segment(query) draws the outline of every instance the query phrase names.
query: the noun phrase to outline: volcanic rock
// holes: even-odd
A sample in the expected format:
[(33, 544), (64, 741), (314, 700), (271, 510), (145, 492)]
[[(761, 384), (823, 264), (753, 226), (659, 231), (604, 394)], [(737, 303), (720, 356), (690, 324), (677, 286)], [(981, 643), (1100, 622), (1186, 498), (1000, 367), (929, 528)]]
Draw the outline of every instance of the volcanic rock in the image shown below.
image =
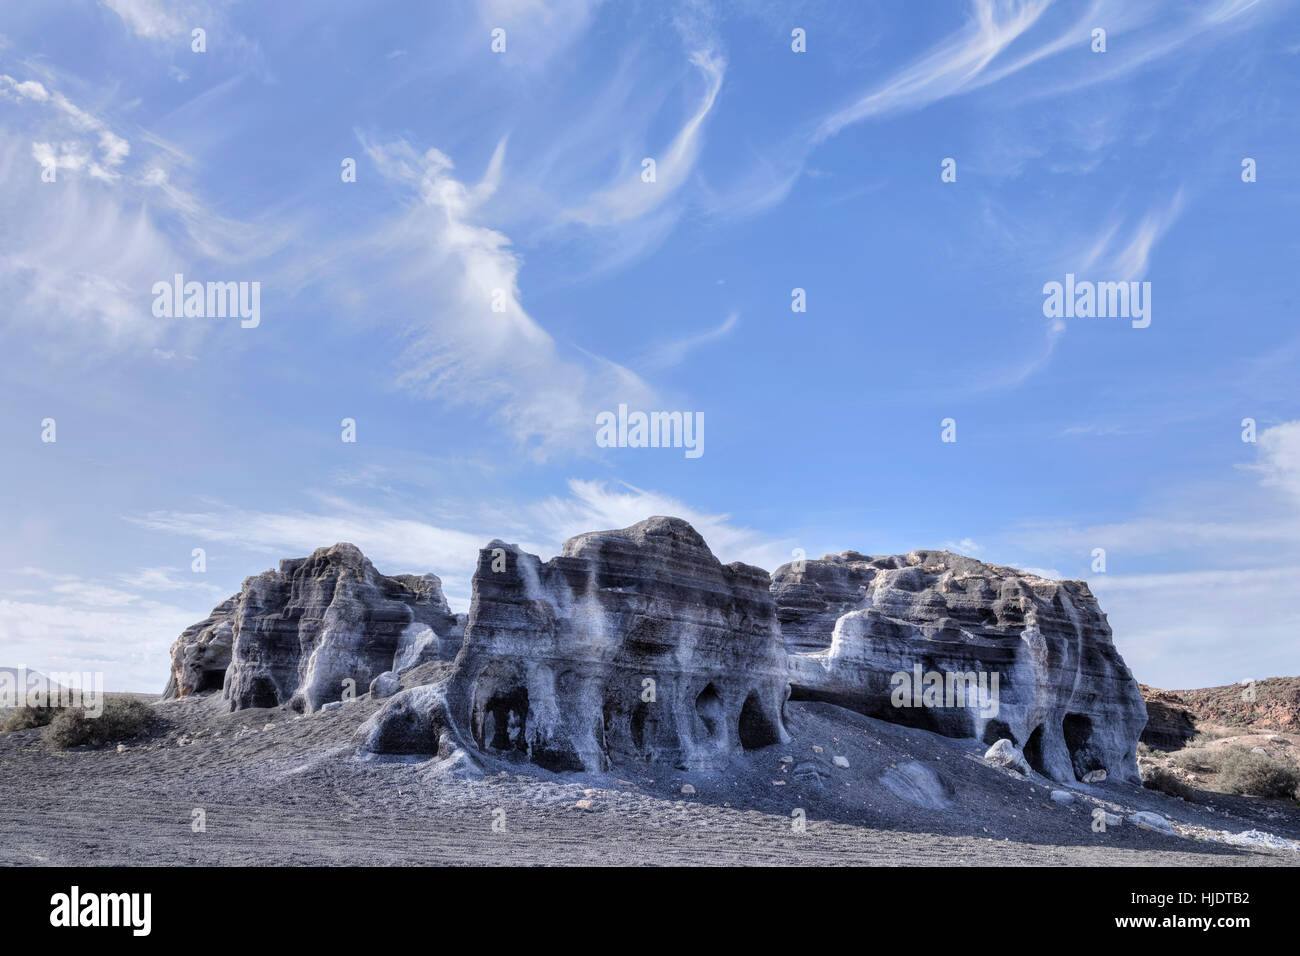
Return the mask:
[(435, 574), (385, 576), (352, 544), (340, 543), (303, 558), (281, 560), (279, 567), (245, 579), (241, 592), (219, 605), (206, 620), (186, 629), (172, 647), (172, 675), (163, 696), (165, 700), (219, 687), (231, 710), (289, 704), (308, 713), (343, 697), (346, 687), (360, 694), (383, 672), (404, 669), (436, 656), (453, 654), (457, 623), (446, 602)]
[(208, 618), (185, 629), (172, 645), (171, 652), (172, 662), (170, 676), (162, 699), (182, 698), (194, 693), (221, 689), (230, 663), (233, 640), (233, 620), (240, 596), (236, 594), (215, 607)]
[(977, 738), (987, 743), (1009, 738), (1036, 770), (1057, 781), (1073, 781), (1098, 768), (1121, 780), (1137, 783), (1136, 743), (1148, 716), (1136, 683), (1113, 644), (1109, 625), (1085, 582), (1052, 580), (947, 552), (919, 551), (900, 556), (868, 557), (855, 551), (784, 565), (773, 574), (773, 590), (788, 652), (793, 698), (829, 701), (871, 716), (956, 737)]
[(942, 810), (951, 807), (953, 792), (951, 785), (929, 764), (914, 759), (889, 769), (880, 777), (880, 782), (893, 794), (906, 802), (925, 809)]
[(1027, 776), (1031, 772), (1031, 768), (1022, 753), (1011, 740), (1003, 738), (997, 741), (990, 747), (984, 755), (984, 759), (996, 765), (1010, 769)]
[[(604, 770), (620, 762), (657, 762), (688, 769), (721, 766), (733, 753), (787, 741), (781, 713), (788, 690), (785, 657), (766, 571), (742, 564), (721, 565), (692, 526), (679, 518), (654, 517), (624, 530), (583, 534), (566, 542), (561, 555), (547, 562), (498, 540), (480, 552), (464, 643), (439, 701), (446, 713), (426, 715), (418, 732), (427, 746), (442, 733), (452, 733), (464, 749), (533, 762), (552, 770)], [(412, 734), (387, 730), (389, 720), (411, 721), (412, 691), (395, 696), (364, 730), (364, 746), (381, 753), (393, 738), (409, 748)]]
[(1148, 721), (1141, 735), (1140, 741), (1153, 748), (1166, 751), (1178, 749), (1197, 734), (1195, 717), (1184, 700), (1175, 693), (1140, 685), (1139, 689), (1143, 696), (1148, 714)]

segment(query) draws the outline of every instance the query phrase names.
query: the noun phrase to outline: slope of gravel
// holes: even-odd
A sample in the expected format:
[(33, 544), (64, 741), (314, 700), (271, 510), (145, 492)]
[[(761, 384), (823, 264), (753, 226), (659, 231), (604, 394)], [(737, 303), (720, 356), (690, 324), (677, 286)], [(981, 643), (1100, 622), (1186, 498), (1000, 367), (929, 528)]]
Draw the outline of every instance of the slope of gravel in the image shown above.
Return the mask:
[[(878, 864), (1299, 865), (1300, 852), (1231, 845), (1197, 837), (1257, 830), (1300, 841), (1300, 814), (1276, 803), (1218, 795), (1205, 807), (1134, 787), (1108, 783), (1063, 788), (1038, 776), (1025, 780), (981, 761), (983, 747), (873, 720), (827, 704), (795, 703), (788, 706), (792, 742), (737, 756), (724, 771), (695, 774), (647, 764), (604, 774), (554, 774), (524, 763), (359, 758), (351, 734), (380, 704), (364, 698), (332, 712), (299, 717), (281, 709), (220, 713), (219, 702), (211, 698), (159, 703), (157, 733), (118, 750), (52, 752), (34, 731), (0, 735), (0, 821), (9, 863), (30, 864), (683, 864)], [(1124, 817), (1139, 809), (1169, 817), (1182, 837), (1147, 831), (1126, 822), (1098, 834), (1091, 826), (1097, 806)], [(1051, 790), (1071, 790), (1070, 803), (1054, 802)], [(195, 810), (203, 810), (205, 829), (195, 833)]]

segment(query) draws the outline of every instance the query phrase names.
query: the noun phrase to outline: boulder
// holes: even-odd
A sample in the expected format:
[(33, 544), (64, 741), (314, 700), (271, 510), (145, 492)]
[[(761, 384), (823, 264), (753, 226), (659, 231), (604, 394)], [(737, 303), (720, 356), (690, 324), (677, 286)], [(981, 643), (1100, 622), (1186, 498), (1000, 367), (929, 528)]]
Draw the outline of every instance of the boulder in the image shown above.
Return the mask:
[(1137, 684), (1115, 648), (1107, 621), (1085, 582), (1052, 580), (943, 551), (919, 551), (897, 556), (871, 557), (853, 551), (785, 565), (774, 572), (772, 588), (789, 657), (792, 698), (828, 701), (877, 718), (989, 744), (1003, 737), (1015, 743), (1035, 769), (1055, 780), (1072, 782), (1099, 768), (1121, 780), (1137, 783), (1136, 743), (1148, 717)]
[(401, 681), (395, 671), (386, 671), (372, 680), (369, 686), (369, 693), (376, 699), (391, 697), (402, 689)]
[(992, 764), (1009, 769), (1026, 776), (1031, 773), (1031, 768), (1022, 753), (1010, 739), (999, 739), (985, 752), (984, 759)]
[(942, 810), (951, 807), (953, 789), (936, 769), (929, 764), (916, 760), (903, 763), (884, 772), (880, 778), (881, 784), (898, 798), (912, 805), (931, 810)]
[(379, 754), (424, 754), (451, 757), (455, 749), (455, 735), (447, 710), (444, 683), (424, 685), (401, 691), (387, 701), (384, 707), (360, 726), (356, 738), (361, 750)]
[(411, 667), (432, 657), (453, 655), (457, 625), (434, 574), (383, 576), (354, 545), (343, 543), (315, 551), (310, 557), (282, 560), (278, 568), (246, 579), (240, 593), (219, 605), (208, 619), (185, 630), (172, 648), (172, 674), (163, 697), (169, 699), (219, 687), (230, 710), (288, 704), (307, 713), (342, 698), (345, 688), (364, 689), (381, 673)]
[(1128, 815), (1128, 822), (1141, 828), (1174, 836), (1178, 835), (1168, 820), (1159, 814), (1149, 811), (1138, 811)]

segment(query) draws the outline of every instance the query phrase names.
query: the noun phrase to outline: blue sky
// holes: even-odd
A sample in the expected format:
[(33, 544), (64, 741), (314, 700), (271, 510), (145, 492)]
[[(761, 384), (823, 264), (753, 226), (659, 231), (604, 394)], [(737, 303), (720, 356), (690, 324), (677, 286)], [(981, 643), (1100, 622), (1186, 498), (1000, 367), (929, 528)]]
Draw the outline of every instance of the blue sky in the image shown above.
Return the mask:
[[(109, 689), (160, 690), (171, 640), (253, 573), (336, 540), (353, 540), (387, 573), (434, 571), (464, 611), (476, 549), (497, 536), (551, 556), (566, 536), (672, 513), (694, 521), (720, 557), (773, 568), (794, 554), (944, 548), (1091, 584), (1138, 679), (1166, 687), (1198, 686), (1300, 671), (1300, 424), (1296, 273), (1300, 242), (1300, 14), (1282, 0), (1181, 2), (599, 2), (580, 0), (284, 5), (188, 0), (81, 0), (5, 6), (0, 22), (0, 503), (0, 663), (52, 670), (102, 670)], [(704, 451), (596, 446), (594, 416), (618, 407), (703, 413)], [(1151, 282), (1151, 320), (1045, 317), (1043, 285), (1070, 274), (1093, 281)], [(260, 320), (155, 317), (153, 285), (180, 272), (189, 280), (261, 283)], [(206, 573), (191, 572), (192, 549), (206, 550)], [(343, 418), (356, 420), (356, 442), (341, 441)], [(956, 160), (956, 182), (941, 181), (943, 159)], [(805, 289), (807, 311), (791, 311), (793, 289)]]

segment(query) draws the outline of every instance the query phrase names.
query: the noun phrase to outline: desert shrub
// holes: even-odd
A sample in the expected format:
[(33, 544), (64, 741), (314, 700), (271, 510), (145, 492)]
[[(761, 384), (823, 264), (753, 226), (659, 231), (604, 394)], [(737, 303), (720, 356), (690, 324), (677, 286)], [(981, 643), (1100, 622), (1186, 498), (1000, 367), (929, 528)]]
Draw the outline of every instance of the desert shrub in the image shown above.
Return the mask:
[(1188, 749), (1173, 754), (1171, 760), (1177, 767), (1190, 771), (1202, 773), (1220, 773), (1226, 755), (1225, 751), (1213, 751), (1201, 749)]
[(148, 732), (153, 720), (153, 712), (149, 706), (133, 698), (111, 698), (105, 701), (101, 716), (90, 717), (81, 706), (60, 710), (44, 732), (45, 739), (53, 746), (62, 749), (81, 745), (100, 746), (139, 736)]
[(46, 706), (29, 706), (25, 705), (14, 709), (7, 714), (0, 726), (0, 732), (14, 732), (48, 725), (54, 717), (56, 709)]
[(1203, 747), (1212, 742), (1221, 739), (1232, 736), (1231, 732), (1219, 729), (1208, 729), (1199, 731), (1193, 738), (1186, 742), (1185, 746), (1189, 748), (1196, 748)]
[(1294, 798), (1300, 782), (1300, 777), (1293, 768), (1273, 758), (1242, 748), (1230, 748), (1223, 761), (1220, 784), (1226, 792), (1265, 797)]
[(1169, 795), (1189, 800), (1193, 799), (1196, 791), (1184, 782), (1173, 772), (1163, 767), (1157, 766), (1150, 766), (1142, 769), (1141, 774), (1144, 787)]

